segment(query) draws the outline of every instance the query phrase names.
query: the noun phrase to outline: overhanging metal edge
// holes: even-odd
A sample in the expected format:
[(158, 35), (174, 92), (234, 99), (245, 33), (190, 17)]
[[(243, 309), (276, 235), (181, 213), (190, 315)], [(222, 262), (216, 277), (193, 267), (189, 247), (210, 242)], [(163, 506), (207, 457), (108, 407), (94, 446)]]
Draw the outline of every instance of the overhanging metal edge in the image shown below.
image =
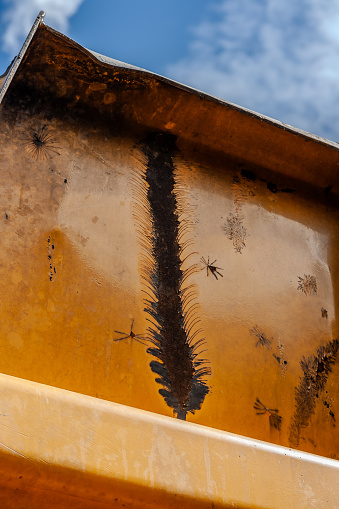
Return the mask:
[(40, 12), (32, 26), (32, 27), (18, 55), (15, 59), (10, 69), (0, 90), (0, 105), (12, 80), (24, 56), (35, 33), (40, 24), (43, 22), (45, 15), (45, 11), (40, 11)]

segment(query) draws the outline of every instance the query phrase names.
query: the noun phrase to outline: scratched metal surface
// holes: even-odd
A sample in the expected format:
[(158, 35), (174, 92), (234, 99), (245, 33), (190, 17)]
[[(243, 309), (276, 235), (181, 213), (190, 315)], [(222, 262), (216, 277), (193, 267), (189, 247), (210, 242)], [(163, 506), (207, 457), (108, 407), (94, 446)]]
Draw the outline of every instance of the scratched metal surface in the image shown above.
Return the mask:
[[(157, 152), (153, 145), (145, 149), (145, 136), (155, 128), (141, 122), (128, 123), (124, 116), (133, 101), (140, 106), (140, 84), (133, 89), (133, 76), (116, 81), (116, 89), (104, 89), (105, 106), (116, 109), (103, 116), (102, 87), (81, 77), (74, 87), (79, 94), (71, 99), (67, 83), (61, 80), (55, 85), (57, 101), (38, 99), (29, 65), (35, 54), (28, 51), (25, 68), (16, 77), (1, 110), (0, 145), (1, 212), (0, 291), (1, 299), (0, 372), (171, 416), (174, 410), (157, 391), (165, 386), (163, 373), (160, 385), (155, 380), (162, 368), (149, 364), (157, 358), (147, 352), (151, 336), (142, 267), (143, 256), (158, 234), (155, 208), (150, 198), (153, 183), (149, 168)], [(186, 281), (193, 289), (200, 331), (195, 338), (204, 340), (202, 357), (208, 361), (205, 382), (210, 390), (194, 413), (186, 412), (189, 421), (338, 459), (339, 439), (336, 426), (339, 414), (337, 345), (338, 267), (338, 209), (328, 168), (326, 186), (304, 167), (294, 180), (290, 170), (275, 172), (273, 162), (251, 163), (246, 156), (214, 152), (175, 133), (175, 147), (165, 139), (163, 151), (173, 179), (174, 212), (180, 234), (175, 237), (179, 249), (188, 242), (181, 270), (196, 266)], [(161, 256), (157, 251), (150, 259), (146, 281), (158, 286)], [(53, 79), (53, 72), (35, 75), (37, 90)], [(80, 95), (98, 100), (98, 111), (86, 109)], [(162, 132), (173, 132), (166, 116)], [(52, 52), (45, 56), (51, 66), (56, 66)], [(166, 278), (170, 281), (178, 267), (171, 268)], [(152, 171), (161, 178), (161, 163)], [(170, 207), (164, 194), (164, 211)], [(156, 94), (158, 85), (152, 84), (152, 93)], [(30, 86), (24, 92), (25, 78)]]

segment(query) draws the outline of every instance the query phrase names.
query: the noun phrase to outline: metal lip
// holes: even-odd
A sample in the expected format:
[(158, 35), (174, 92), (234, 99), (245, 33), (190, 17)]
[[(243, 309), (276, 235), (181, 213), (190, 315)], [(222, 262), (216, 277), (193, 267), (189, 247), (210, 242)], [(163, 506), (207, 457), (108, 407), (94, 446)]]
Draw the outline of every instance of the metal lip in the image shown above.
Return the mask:
[[(154, 78), (174, 87), (198, 96), (202, 99), (206, 99), (225, 107), (232, 109), (261, 121), (272, 125), (277, 128), (328, 146), (339, 151), (339, 143), (314, 134), (259, 113), (231, 102), (227, 101), (171, 79), (145, 69), (120, 61), (86, 48), (67, 36), (45, 24), (47, 29), (105, 66), (128, 70), (132, 72), (140, 73)], [(0, 89), (0, 105), (12, 80), (33, 38), (39, 26), (43, 23), (45, 15), (45, 11), (40, 11), (18, 55), (14, 61)]]
[(140, 73), (144, 73), (178, 88), (199, 96), (202, 99), (208, 99), (214, 102), (256, 118), (260, 120), (271, 124), (279, 128), (304, 137), (310, 138), (315, 141), (328, 145), (338, 150), (339, 150), (339, 142), (335, 142), (309, 132), (278, 120), (233, 103), (184, 84), (148, 70), (123, 62), (101, 54), (82, 46), (83, 49), (100, 62), (109, 66), (124, 69), (129, 69)]
[[(3, 431), (0, 446), (0, 489), (6, 490), (8, 482), (15, 483), (17, 497), (21, 489), (20, 476), (25, 478), (27, 487), (35, 487), (43, 498), (51, 489), (54, 497), (60, 493), (74, 497), (83, 497), (83, 501), (90, 499), (92, 504), (102, 502), (104, 508), (119, 498), (130, 498), (128, 506), (140, 508), (136, 501), (145, 499), (151, 502), (150, 507), (176, 508), (180, 496), (180, 507), (209, 507), (215, 503), (220, 507), (262, 507), (274, 509), (320, 507), (336, 507), (339, 493), (337, 480), (339, 469), (339, 461), (272, 444), (188, 422), (181, 421), (142, 410), (7, 375), (0, 374), (0, 386), (2, 394)], [(71, 472), (71, 484), (66, 472)], [(132, 489), (134, 499), (129, 497)], [(44, 416), (37, 420), (36, 415)]]
[(45, 15), (45, 11), (40, 11), (36, 19), (33, 24), (31, 29), (25, 40), (21, 49), (18, 55), (14, 60), (7, 75), (0, 89), (0, 105), (12, 80), (33, 38), (35, 33), (39, 26), (43, 22)]

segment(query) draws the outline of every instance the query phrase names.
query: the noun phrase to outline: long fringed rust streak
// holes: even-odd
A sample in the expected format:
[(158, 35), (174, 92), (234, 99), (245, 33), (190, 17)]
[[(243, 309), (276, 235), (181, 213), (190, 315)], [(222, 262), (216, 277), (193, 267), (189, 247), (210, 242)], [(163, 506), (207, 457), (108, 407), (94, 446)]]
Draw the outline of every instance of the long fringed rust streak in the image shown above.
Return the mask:
[(141, 145), (144, 156), (144, 175), (135, 178), (134, 188), (137, 204), (134, 212), (139, 229), (140, 238), (143, 252), (141, 263), (141, 273), (146, 285), (145, 312), (149, 315), (148, 339), (151, 345), (146, 351), (157, 359), (150, 362), (151, 369), (157, 376), (156, 381), (163, 386), (159, 391), (178, 418), (185, 419), (187, 413), (200, 409), (209, 389), (203, 378), (211, 373), (205, 359), (199, 358), (199, 349), (204, 343), (204, 339), (197, 339), (201, 332), (198, 328), (199, 319), (196, 313), (195, 290), (193, 285), (184, 286), (188, 278), (198, 268), (194, 265), (184, 270), (183, 265), (187, 259), (184, 255), (190, 244), (190, 240), (185, 240), (190, 224), (189, 219), (183, 217), (182, 207), (178, 202), (173, 156), (176, 151), (175, 138), (168, 134), (157, 133), (148, 137)]

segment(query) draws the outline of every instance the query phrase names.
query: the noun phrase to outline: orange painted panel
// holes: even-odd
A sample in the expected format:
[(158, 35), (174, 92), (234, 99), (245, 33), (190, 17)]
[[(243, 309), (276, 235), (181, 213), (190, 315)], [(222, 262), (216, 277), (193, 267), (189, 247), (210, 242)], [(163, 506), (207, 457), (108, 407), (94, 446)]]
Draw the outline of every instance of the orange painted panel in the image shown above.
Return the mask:
[(288, 507), (307, 509), (311, 507), (333, 508), (337, 506), (338, 494), (338, 461), (281, 447), (121, 405), (0, 374), (1, 407), (0, 478), (0, 501), (5, 509), (66, 508), (151, 508), (160, 506), (169, 509), (177, 507), (192, 508), (284, 509)]
[(35, 34), (2, 102), (0, 113), (1, 306), (0, 369), (2, 373), (145, 410), (186, 419), (207, 426), (337, 459), (339, 454), (338, 415), (338, 212), (337, 146), (150, 74), (100, 59), (42, 24)]
[[(22, 113), (13, 123), (7, 111), (1, 124), (1, 200), (2, 218), (1, 283), (2, 321), (0, 370), (4, 373), (171, 416), (173, 411), (158, 393), (160, 387), (148, 364), (156, 359), (147, 353), (150, 341), (146, 288), (141, 265), (154, 231), (154, 220), (147, 192), (150, 186), (145, 176), (149, 164), (141, 144), (126, 136), (108, 137), (97, 128), (82, 127), (78, 121), (65, 121)], [(222, 165), (212, 166), (197, 163), (188, 148), (178, 142), (178, 151), (172, 156), (174, 185), (179, 221), (184, 227), (178, 246), (190, 243), (182, 255), (182, 270), (196, 267), (187, 278), (187, 286), (192, 285), (196, 316), (199, 321), (191, 331), (201, 330), (194, 340), (204, 339), (202, 355), (212, 373), (203, 378), (210, 390), (196, 413), (186, 415), (191, 421), (224, 430), (337, 458), (339, 448), (336, 420), (338, 412), (338, 367), (334, 363), (337, 351), (336, 334), (337, 226), (337, 210), (326, 205), (326, 195), (314, 193), (300, 182), (293, 190), (280, 176), (275, 184), (256, 174), (257, 170), (225, 158)], [(46, 136), (46, 142), (40, 147), (35, 144), (35, 136)], [(152, 266), (146, 274), (146, 284), (150, 282)], [(147, 261), (156, 266), (157, 258)]]

